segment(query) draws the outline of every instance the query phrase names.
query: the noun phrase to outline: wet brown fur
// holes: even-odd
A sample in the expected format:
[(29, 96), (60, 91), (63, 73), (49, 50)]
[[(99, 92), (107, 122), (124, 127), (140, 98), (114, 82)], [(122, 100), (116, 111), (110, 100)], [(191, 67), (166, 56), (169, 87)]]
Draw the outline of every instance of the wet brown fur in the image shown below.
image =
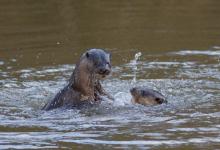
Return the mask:
[(149, 89), (145, 87), (135, 87), (130, 90), (132, 97), (131, 101), (135, 104), (135, 103), (145, 105), (145, 106), (150, 105), (155, 105), (165, 103), (167, 103), (167, 101), (166, 101), (164, 96), (160, 93), (157, 91), (150, 89)]
[[(99, 76), (96, 71), (97, 71), (97, 68), (95, 68), (94, 64), (91, 60), (87, 58), (86, 53), (88, 52), (92, 52), (96, 54), (94, 55), (103, 55), (103, 59), (105, 57), (109, 57), (109, 54), (101, 50), (97, 50), (98, 52), (97, 54), (95, 49), (92, 50), (88, 51), (82, 55), (73, 72), (69, 81), (68, 85), (65, 87), (59, 92), (57, 94), (54, 99), (53, 99), (43, 107), (43, 110), (49, 110), (60, 107), (70, 108), (75, 107), (79, 108), (80, 107), (87, 105), (91, 105), (100, 103), (101, 97), (99, 96), (104, 95), (110, 96), (105, 92), (105, 91), (100, 83)], [(109, 63), (109, 67), (111, 70), (110, 62), (107, 63)], [(102, 62), (105, 63), (107, 62)]]
[(155, 100), (153, 97), (135, 97), (137, 98), (132, 98), (132, 103), (135, 104), (136, 103), (141, 104), (146, 106), (149, 105), (155, 105), (159, 103), (156, 101)]

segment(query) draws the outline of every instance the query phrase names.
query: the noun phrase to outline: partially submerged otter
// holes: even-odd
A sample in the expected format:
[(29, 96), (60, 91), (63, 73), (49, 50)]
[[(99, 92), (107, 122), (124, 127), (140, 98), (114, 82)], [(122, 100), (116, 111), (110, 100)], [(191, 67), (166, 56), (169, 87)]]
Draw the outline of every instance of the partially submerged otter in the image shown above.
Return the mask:
[(131, 89), (130, 92), (132, 96), (132, 103), (136, 103), (141, 104), (146, 106), (149, 105), (154, 105), (158, 104), (167, 103), (167, 102), (164, 96), (160, 93), (159, 92), (152, 89), (150, 89), (146, 87), (135, 87)]
[(110, 74), (111, 71), (110, 54), (103, 50), (99, 49), (91, 49), (84, 53), (80, 58), (79, 62), (77, 63), (69, 81), (68, 85), (57, 94), (54, 99), (48, 103), (42, 108), (45, 110), (49, 110), (60, 107), (72, 108), (73, 107), (80, 107), (84, 105), (85, 104), (90, 104), (99, 103), (101, 99), (100, 95), (105, 95), (111, 98), (105, 91), (102, 87), (100, 83), (100, 79)]

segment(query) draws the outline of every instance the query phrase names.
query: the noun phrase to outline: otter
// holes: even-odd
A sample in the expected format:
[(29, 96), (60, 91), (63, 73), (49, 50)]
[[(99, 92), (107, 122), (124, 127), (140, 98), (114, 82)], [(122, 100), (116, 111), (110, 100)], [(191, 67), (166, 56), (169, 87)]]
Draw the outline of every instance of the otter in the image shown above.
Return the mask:
[(136, 103), (141, 104), (146, 106), (149, 105), (154, 105), (158, 104), (167, 103), (167, 101), (163, 95), (157, 91), (148, 88), (143, 86), (144, 87), (135, 87), (131, 89), (130, 88), (130, 92), (132, 96), (131, 102), (135, 104)]
[(76, 107), (78, 108), (85, 105), (91, 105), (100, 103), (101, 99), (102, 99), (101, 96), (104, 95), (111, 99), (113, 98), (103, 89), (103, 88), (100, 82), (101, 78), (102, 79), (111, 73), (111, 70), (110, 53), (107, 52), (101, 49), (91, 49), (82, 54), (82, 55), (77, 63), (68, 83), (61, 91), (57, 93), (55, 97), (45, 105), (42, 109), (45, 110), (49, 110), (61, 107), (70, 108)]

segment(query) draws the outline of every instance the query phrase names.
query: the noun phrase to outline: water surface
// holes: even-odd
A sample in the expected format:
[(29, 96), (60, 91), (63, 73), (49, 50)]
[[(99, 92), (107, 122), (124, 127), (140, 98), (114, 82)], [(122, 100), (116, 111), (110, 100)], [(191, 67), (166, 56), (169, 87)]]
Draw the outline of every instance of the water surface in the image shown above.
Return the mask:
[[(142, 0), (138, 1), (103, 1), (99, 0), (91, 1), (87, 0), (83, 1), (33, 0), (24, 1), (2, 0), (0, 4), (0, 117), (0, 149), (131, 149), (218, 149), (220, 145), (220, 49), (219, 39), (220, 35), (220, 1), (214, 0), (194, 0), (190, 2), (169, 0), (165, 1)], [(47, 112), (41, 110), (42, 106), (57, 93), (60, 89), (66, 85), (77, 60), (84, 51), (90, 48), (104, 48), (112, 53), (113, 72), (102, 84), (108, 92), (114, 96), (115, 101), (111, 102), (107, 100), (98, 107), (80, 110), (62, 110), (58, 109)], [(131, 104), (130, 99), (129, 89), (138, 85), (144, 85), (159, 91), (167, 97), (168, 103), (152, 107)], [(134, 64), (134, 54), (142, 52), (140, 59)]]

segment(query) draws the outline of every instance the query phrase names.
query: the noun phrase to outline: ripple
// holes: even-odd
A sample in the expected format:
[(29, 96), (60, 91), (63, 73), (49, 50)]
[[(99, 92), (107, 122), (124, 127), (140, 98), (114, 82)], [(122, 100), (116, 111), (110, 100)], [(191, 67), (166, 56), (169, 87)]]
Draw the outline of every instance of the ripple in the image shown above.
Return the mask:
[(206, 128), (202, 127), (200, 128), (182, 128), (168, 129), (166, 130), (168, 131), (177, 132), (175, 131), (188, 132), (199, 132), (200, 131), (212, 133), (210, 132), (219, 133), (220, 133), (219, 128), (212, 128), (210, 127)]
[(85, 139), (81, 140), (63, 140), (63, 142), (72, 142), (80, 144), (80, 143), (83, 144), (99, 144), (116, 145), (158, 145), (156, 146), (161, 145), (167, 144), (165, 145), (172, 145), (183, 144), (187, 143), (183, 141), (169, 140), (157, 140), (159, 141), (153, 140), (147, 140), (149, 141), (141, 140), (124, 141), (110, 141), (100, 140), (88, 139)]
[[(5, 71), (7, 77), (0, 80), (0, 131), (0, 144), (1, 148), (5, 149), (22, 148), (20, 149), (66, 148), (67, 143), (73, 144), (98, 145), (110, 145), (110, 147), (114, 147), (128, 148), (128, 146), (136, 146), (140, 148), (149, 148), (169, 146), (173, 147), (181, 145), (188, 145), (193, 144), (198, 145), (212, 142), (219, 143), (219, 119), (220, 113), (219, 109), (220, 103), (219, 104), (220, 77), (219, 62), (213, 58), (207, 59), (207, 61), (194, 60), (195, 57), (185, 60), (185, 57), (181, 57), (174, 61), (175, 56), (168, 54), (170, 56), (165, 59), (157, 59), (164, 56), (150, 56), (152, 60), (140, 60), (135, 63), (123, 64), (119, 66), (113, 67), (113, 74), (102, 82), (104, 88), (115, 98), (115, 102), (105, 99), (99, 106), (80, 110), (75, 109), (69, 110), (56, 109), (51, 111), (41, 111), (42, 106), (58, 92), (61, 88), (65, 86), (75, 65), (65, 65), (51, 66), (36, 68), (24, 68), (15, 72)], [(153, 106), (132, 105), (129, 89), (136, 86), (146, 86), (162, 93), (168, 99), (168, 104)], [(191, 52), (185, 51), (180, 51), (181, 53), (175, 55), (194, 55), (199, 57), (201, 55), (214, 56), (214, 52), (208, 55), (209, 51), (195, 51)], [(214, 51), (218, 55), (219, 51)]]
[(220, 51), (216, 50), (207, 50), (203, 51), (197, 50), (182, 50), (184, 51), (173, 52), (170, 54), (183, 55), (207, 55), (214, 56), (218, 55), (219, 56), (220, 55)]

